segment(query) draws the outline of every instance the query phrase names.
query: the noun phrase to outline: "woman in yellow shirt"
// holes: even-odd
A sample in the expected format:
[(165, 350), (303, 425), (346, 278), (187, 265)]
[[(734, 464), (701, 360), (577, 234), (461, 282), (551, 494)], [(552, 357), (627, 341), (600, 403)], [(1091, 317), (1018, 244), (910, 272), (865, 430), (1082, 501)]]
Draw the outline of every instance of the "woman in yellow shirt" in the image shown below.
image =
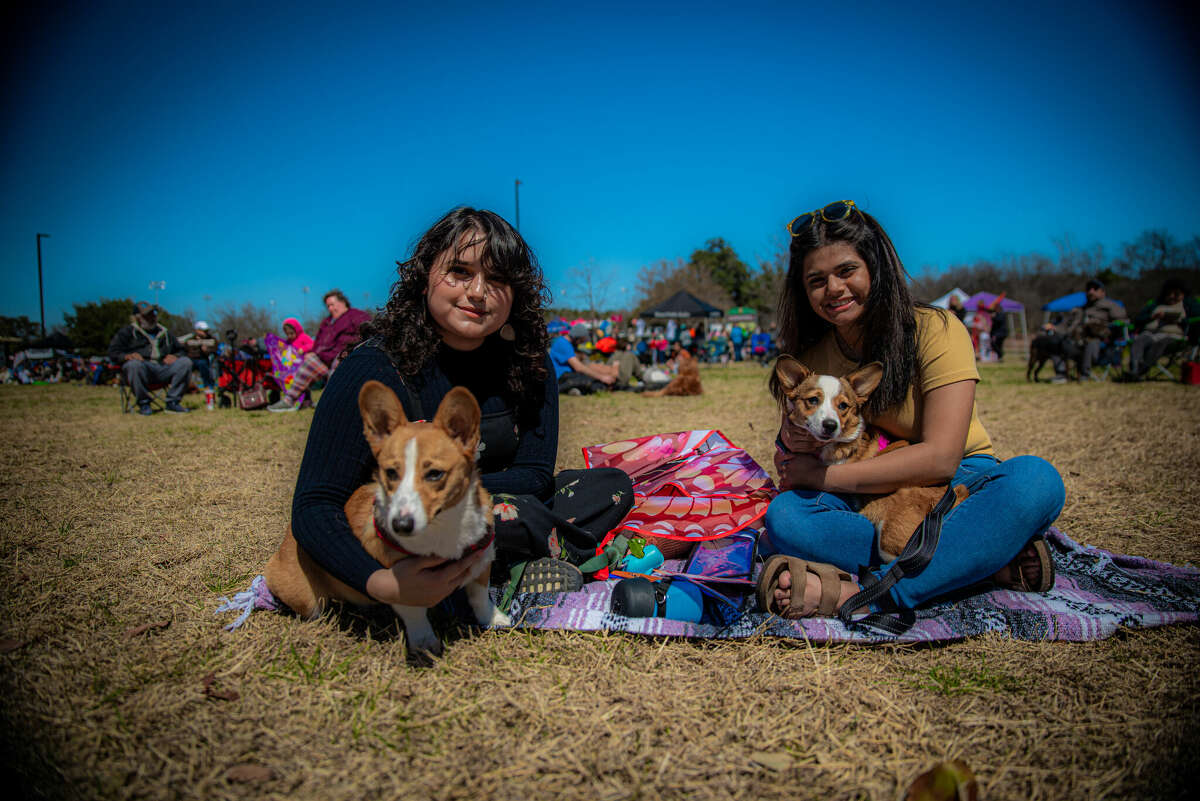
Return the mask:
[[(790, 354), (818, 373), (842, 375), (873, 360), (884, 364), (884, 377), (866, 405), (866, 419), (893, 439), (907, 439), (912, 445), (862, 462), (825, 466), (814, 453), (823, 445), (784, 416), (777, 443), (776, 465), (783, 491), (768, 508), (762, 551), (771, 556), (760, 578), (759, 597), (764, 606), (786, 618), (840, 612), (844, 620), (858, 610), (910, 610), (925, 601), (988, 579), (1005, 588), (1044, 591), (1053, 585), (1053, 566), (1041, 535), (1058, 516), (1064, 501), (1063, 481), (1053, 466), (1036, 456), (1021, 456), (999, 462), (976, 412), (975, 389), (979, 377), (969, 333), (954, 315), (912, 301), (905, 271), (889, 237), (877, 221), (850, 201), (839, 201), (792, 220), (789, 270), (779, 307), (780, 352)], [(880, 552), (873, 523), (857, 512), (860, 494), (886, 493), (905, 486), (946, 484), (966, 484), (972, 494), (945, 516), (939, 534), (918, 538), (898, 557)]]

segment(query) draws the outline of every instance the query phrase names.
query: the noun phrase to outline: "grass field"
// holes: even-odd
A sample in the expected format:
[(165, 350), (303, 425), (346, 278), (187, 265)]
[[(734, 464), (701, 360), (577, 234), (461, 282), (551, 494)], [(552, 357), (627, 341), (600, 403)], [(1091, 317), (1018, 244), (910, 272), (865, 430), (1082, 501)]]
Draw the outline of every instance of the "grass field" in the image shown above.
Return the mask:
[[(187, 799), (287, 798), (576, 799), (769, 798), (890, 799), (935, 760), (961, 757), (975, 770), (987, 799), (1177, 798), (1200, 772), (1200, 627), (1132, 631), (1093, 644), (1029, 643), (990, 637), (939, 647), (825, 646), (770, 639), (714, 643), (542, 631), (452, 633), (445, 657), (425, 669), (406, 664), (403, 638), (388, 615), (347, 611), (308, 625), (281, 614), (257, 613), (236, 633), (221, 630), (231, 616), (213, 616), (218, 597), (245, 588), (282, 538), (311, 412), (289, 415), (201, 410), (186, 417), (121, 415), (115, 388), (0, 386), (0, 576), (4, 589), (0, 622), (1, 741), (8, 784), (17, 797)], [(1033, 452), (1055, 463), (1067, 483), (1067, 504), (1058, 525), (1077, 541), (1182, 564), (1200, 565), (1200, 390), (1169, 383), (1028, 385), (1016, 364), (985, 368), (978, 395), (981, 415), (1002, 456)], [(777, 421), (760, 367), (704, 368), (702, 397), (649, 399), (627, 394), (563, 399), (559, 468), (581, 467), (580, 446), (634, 435), (716, 426), (767, 466)]]

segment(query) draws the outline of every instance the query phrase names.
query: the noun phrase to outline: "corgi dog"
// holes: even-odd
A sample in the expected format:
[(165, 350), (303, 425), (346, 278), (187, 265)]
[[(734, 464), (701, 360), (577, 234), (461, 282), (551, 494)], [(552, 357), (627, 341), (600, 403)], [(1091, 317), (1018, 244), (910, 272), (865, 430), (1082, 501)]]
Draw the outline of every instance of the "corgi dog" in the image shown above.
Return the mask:
[[(473, 395), (463, 387), (453, 388), (441, 402), (432, 422), (409, 422), (395, 393), (381, 382), (369, 381), (361, 389), (358, 400), (366, 439), (377, 462), (376, 480), (356, 490), (343, 507), (351, 527), (368, 553), (387, 569), (406, 556), (429, 555), (454, 560), (479, 550), (488, 551), (473, 573), (467, 576), (463, 585), (476, 620), (483, 626), (508, 626), (511, 620), (494, 605), (488, 593), (490, 570), (495, 554), (491, 497), (481, 484), (474, 456), (480, 437), (481, 412)], [(269, 561), (265, 573), (267, 586), (275, 597), (305, 619), (314, 619), (323, 612), (330, 598), (364, 605), (378, 603), (325, 572), (297, 543), (289, 527), (283, 543)], [(397, 605), (391, 606), (404, 623), (410, 649), (438, 654), (442, 646), (428, 621), (426, 608)]]
[[(779, 390), (779, 401), (792, 425), (805, 428), (815, 439), (824, 444), (817, 455), (824, 464), (832, 465), (863, 460), (877, 455), (879, 434), (864, 421), (861, 410), (883, 376), (883, 366), (877, 362), (870, 363), (842, 377), (815, 374), (793, 357), (784, 354), (777, 360), (775, 369)], [(866, 496), (859, 511), (875, 525), (880, 549), (885, 558), (899, 555), (913, 533), (946, 492), (946, 485), (938, 486), (904, 487), (887, 494)], [(959, 485), (954, 488), (956, 506), (968, 496), (965, 487)], [(894, 441), (885, 449), (890, 451), (909, 445), (904, 441)]]
[(703, 391), (696, 359), (686, 350), (681, 350), (677, 356), (678, 372), (663, 389), (642, 392), (642, 397), (683, 396), (701, 395)]

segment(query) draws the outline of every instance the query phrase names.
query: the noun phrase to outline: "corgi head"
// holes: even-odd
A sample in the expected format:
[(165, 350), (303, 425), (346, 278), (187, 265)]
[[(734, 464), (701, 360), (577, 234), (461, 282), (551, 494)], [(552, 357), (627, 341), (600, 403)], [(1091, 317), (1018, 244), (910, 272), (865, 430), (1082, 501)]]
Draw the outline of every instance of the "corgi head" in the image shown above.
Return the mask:
[[(463, 501), (476, 497), (471, 491), (476, 471), (475, 455), (480, 436), (481, 411), (473, 395), (463, 387), (453, 388), (441, 402), (432, 422), (409, 423), (396, 393), (380, 382), (368, 381), (359, 392), (359, 406), (364, 424), (364, 435), (376, 459), (378, 487), (374, 512), (377, 529), (402, 547), (415, 553), (453, 552), (463, 517)], [(447, 526), (430, 526), (442, 512), (447, 512)], [(450, 536), (450, 542), (442, 544), (433, 540), (441, 536)]]
[(882, 378), (883, 368), (879, 362), (872, 362), (842, 377), (815, 374), (793, 357), (784, 354), (777, 361), (775, 366), (777, 398), (792, 424), (805, 427), (818, 441), (851, 442), (862, 434), (864, 424), (860, 410)]

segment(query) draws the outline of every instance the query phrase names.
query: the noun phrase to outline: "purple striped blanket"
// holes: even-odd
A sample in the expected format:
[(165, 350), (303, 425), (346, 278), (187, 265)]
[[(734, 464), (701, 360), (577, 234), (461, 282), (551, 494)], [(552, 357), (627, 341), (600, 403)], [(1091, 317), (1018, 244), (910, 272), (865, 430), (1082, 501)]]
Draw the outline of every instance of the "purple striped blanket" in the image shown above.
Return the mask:
[(589, 583), (576, 593), (518, 595), (508, 613), (518, 627), (591, 631), (610, 630), (661, 636), (736, 639), (761, 634), (823, 642), (918, 642), (951, 641), (991, 631), (1017, 639), (1080, 641), (1106, 638), (1122, 628), (1141, 628), (1200, 620), (1200, 570), (1115, 553), (1077, 543), (1053, 527), (1046, 535), (1056, 567), (1056, 584), (1050, 592), (1041, 594), (996, 590), (927, 605), (916, 612), (916, 624), (898, 637), (860, 626), (845, 627), (838, 619), (813, 618), (793, 621), (755, 611), (753, 594), (746, 595), (737, 610), (711, 602), (703, 622), (693, 623), (656, 618), (628, 618), (610, 613), (609, 602), (613, 581)]

